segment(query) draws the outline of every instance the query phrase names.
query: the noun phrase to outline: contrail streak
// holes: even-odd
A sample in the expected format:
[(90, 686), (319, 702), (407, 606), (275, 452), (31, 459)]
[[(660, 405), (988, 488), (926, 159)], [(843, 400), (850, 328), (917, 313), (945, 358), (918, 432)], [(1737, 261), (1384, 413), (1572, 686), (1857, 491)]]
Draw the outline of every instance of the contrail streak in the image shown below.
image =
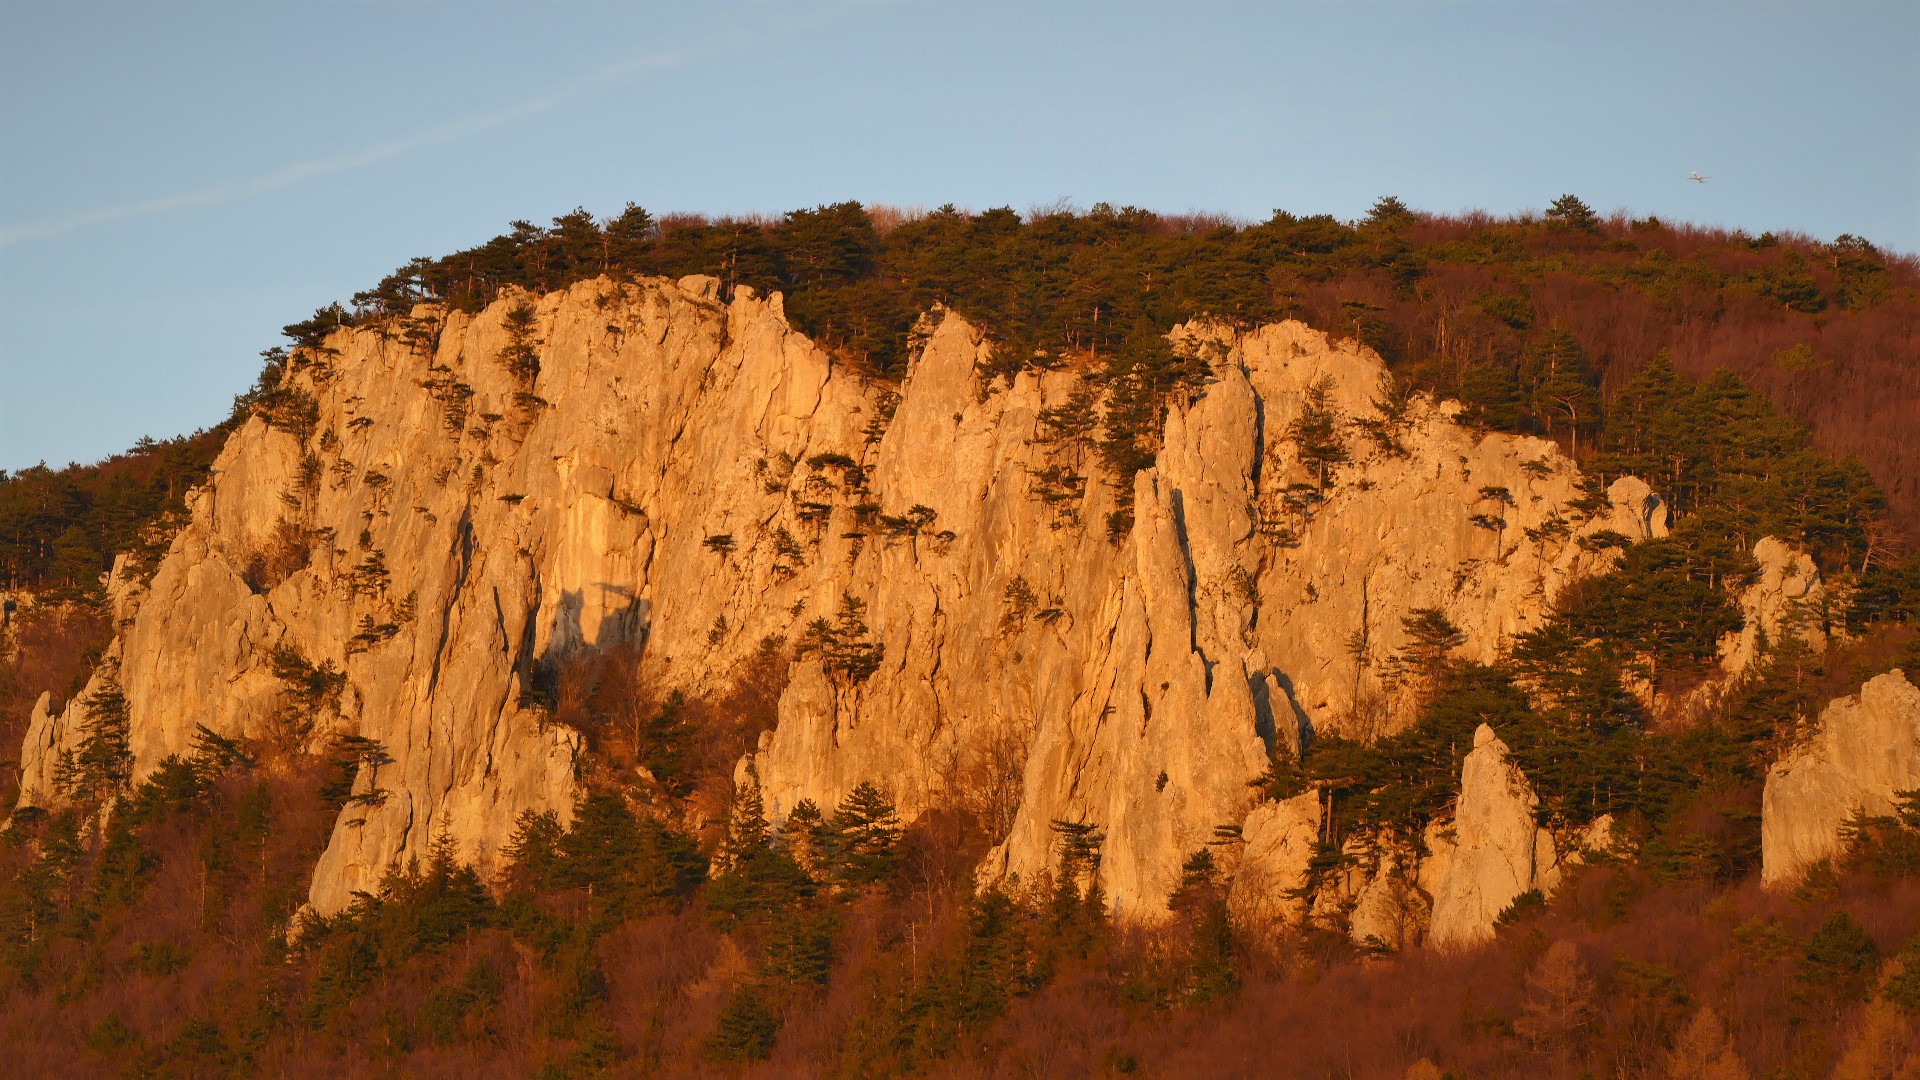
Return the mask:
[(551, 93), (493, 112), (453, 121), (390, 140), (381, 141), (341, 155), (293, 164), (251, 179), (99, 208), (88, 211), (0, 227), (0, 247), (55, 236), (90, 226), (174, 210), (212, 205), (283, 189), (315, 177), (349, 171), (427, 147), (446, 143), (558, 107), (572, 100), (615, 86), (643, 73), (671, 68), (685, 62), (699, 50), (686, 49), (634, 56), (598, 70)]

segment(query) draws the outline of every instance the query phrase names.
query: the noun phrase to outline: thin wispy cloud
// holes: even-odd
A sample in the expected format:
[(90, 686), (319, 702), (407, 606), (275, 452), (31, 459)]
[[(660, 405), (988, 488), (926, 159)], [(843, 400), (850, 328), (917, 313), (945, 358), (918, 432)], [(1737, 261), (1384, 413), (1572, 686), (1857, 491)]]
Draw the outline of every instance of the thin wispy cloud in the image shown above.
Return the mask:
[(95, 225), (178, 210), (209, 206), (284, 189), (314, 178), (358, 169), (406, 154), (468, 137), (531, 116), (540, 114), (647, 74), (683, 65), (704, 50), (694, 47), (630, 57), (581, 77), (559, 89), (500, 110), (456, 120), (329, 157), (293, 164), (249, 179), (140, 200), (130, 201), (82, 212), (0, 226), (0, 247), (56, 236)]

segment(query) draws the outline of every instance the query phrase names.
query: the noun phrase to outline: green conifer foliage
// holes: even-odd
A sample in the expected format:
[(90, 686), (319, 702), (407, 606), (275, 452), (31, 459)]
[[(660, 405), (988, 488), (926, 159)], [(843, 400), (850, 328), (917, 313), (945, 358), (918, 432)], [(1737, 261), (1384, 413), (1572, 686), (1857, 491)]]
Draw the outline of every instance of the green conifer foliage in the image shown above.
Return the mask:
[(771, 915), (794, 915), (796, 903), (815, 895), (815, 883), (785, 844), (776, 846), (766, 821), (756, 776), (747, 783), (736, 786), (727, 832), (717, 864), (720, 869), (705, 892), (707, 907), (733, 921), (748, 921)]
[(131, 781), (134, 761), (129, 745), (130, 725), (129, 704), (116, 676), (109, 674), (85, 701), (81, 741), (75, 749), (62, 752), (55, 769), (54, 785), (63, 795), (99, 802), (123, 792)]
[(707, 1046), (713, 1056), (724, 1061), (746, 1061), (764, 1059), (771, 1053), (781, 1026), (781, 1019), (764, 1002), (759, 992), (750, 986), (743, 986), (734, 992), (722, 1012)]
[(1864, 998), (1877, 970), (1879, 953), (1877, 945), (1858, 920), (1844, 910), (1831, 915), (1809, 935), (1798, 961), (1796, 975), (1802, 992), (1812, 999), (1851, 1002)]
[(779, 833), (780, 845), (812, 879), (821, 880), (827, 875), (833, 846), (830, 826), (815, 803), (810, 799), (801, 799), (781, 825)]
[(1313, 476), (1320, 492), (1325, 492), (1331, 483), (1333, 467), (1352, 460), (1343, 432), (1344, 419), (1330, 397), (1333, 385), (1330, 376), (1322, 376), (1311, 384), (1306, 393), (1299, 412), (1289, 424), (1285, 436), (1295, 444), (1297, 457)]
[[(1065, 956), (1082, 957), (1088, 955), (1105, 932), (1108, 914), (1099, 869), (1101, 849), (1105, 839), (1096, 823), (1056, 819), (1049, 823), (1057, 838), (1056, 867), (1043, 914), (1047, 949)], [(1042, 964), (1050, 967), (1053, 961), (1043, 957)]]
[(572, 825), (559, 840), (554, 884), (562, 888), (590, 888), (602, 919), (615, 922), (647, 908), (687, 894), (706, 876), (706, 861), (700, 857), (691, 840), (650, 817), (636, 817), (621, 798), (612, 794), (590, 793), (576, 808)]
[(839, 880), (854, 888), (882, 881), (890, 874), (897, 860), (902, 828), (894, 803), (871, 781), (862, 781), (843, 799), (833, 818), (834, 856)]
[(677, 690), (670, 693), (657, 709), (639, 727), (636, 756), (657, 782), (672, 796), (683, 799), (691, 791), (695, 779), (690, 761), (693, 733), (686, 719), (687, 702), (683, 693)]
[(844, 684), (858, 684), (877, 671), (884, 656), (884, 644), (870, 639), (868, 626), (865, 621), (866, 603), (849, 593), (844, 593), (835, 620), (816, 619), (809, 626), (796, 651), (798, 657), (817, 652), (828, 671)]
[(1564, 194), (1552, 203), (1545, 215), (1548, 221), (1572, 229), (1584, 232), (1597, 232), (1600, 222), (1599, 216), (1583, 201), (1573, 194)]
[(1185, 979), (1185, 998), (1197, 1005), (1234, 993), (1239, 987), (1239, 978), (1234, 968), (1235, 940), (1227, 903), (1225, 886), (1211, 850), (1202, 847), (1183, 864), (1181, 881), (1169, 898), (1169, 908), (1179, 916), (1187, 935), (1189, 969)]
[(300, 935), (301, 947), (314, 957), (306, 1016), (314, 1024), (346, 1004), (380, 973), (423, 953), (441, 951), (460, 936), (491, 921), (496, 910), (492, 898), (472, 867), (458, 861), (451, 837), (444, 831), (434, 842), (424, 867), (416, 860), (388, 870), (377, 894), (358, 894), (347, 910), (332, 918), (308, 917)]
[(499, 354), (499, 363), (520, 385), (523, 390), (531, 388), (540, 373), (539, 347), (543, 344), (537, 334), (537, 314), (530, 304), (522, 302), (507, 310), (503, 321), (509, 342)]

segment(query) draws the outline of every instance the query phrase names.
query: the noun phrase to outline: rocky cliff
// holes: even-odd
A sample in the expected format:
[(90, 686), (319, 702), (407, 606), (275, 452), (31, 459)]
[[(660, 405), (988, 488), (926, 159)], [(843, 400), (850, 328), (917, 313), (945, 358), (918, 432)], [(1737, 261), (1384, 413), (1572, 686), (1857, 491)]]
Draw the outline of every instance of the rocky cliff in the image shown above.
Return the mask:
[[(1117, 910), (1145, 917), (1163, 910), (1182, 860), (1224, 825), (1238, 825), (1279, 882), (1317, 817), (1251, 803), (1271, 746), (1317, 730), (1365, 736), (1407, 720), (1383, 674), (1414, 608), (1441, 608), (1466, 636), (1460, 655), (1491, 660), (1505, 639), (1536, 624), (1561, 588), (1614, 557), (1577, 541), (1603, 529), (1640, 539), (1664, 531), (1664, 507), (1638, 480), (1616, 482), (1609, 511), (1578, 515), (1579, 475), (1550, 441), (1467, 431), (1446, 404), (1415, 398), (1401, 416), (1379, 413), (1380, 360), (1293, 322), (1245, 331), (1194, 323), (1172, 335), (1213, 374), (1168, 413), (1154, 465), (1132, 478), (1132, 521), (1111, 537), (1103, 526), (1120, 501), (1086, 445), (1056, 422), (1082, 383), (1072, 368), (989, 378), (985, 336), (958, 315), (935, 313), (899, 390), (864, 382), (787, 324), (779, 296), (721, 295), (713, 279), (590, 281), (542, 298), (510, 297), (477, 314), (418, 310), (413, 337), (367, 328), (336, 332), (324, 357), (289, 377), (292, 407), (235, 433), (151, 583), (115, 594), (119, 633), (91, 689), (114, 677), (126, 688), (138, 773), (191, 749), (196, 730), (317, 742), (347, 731), (377, 741), (313, 877), (312, 907), (332, 912), (444, 832), (484, 871), (523, 810), (572, 806), (579, 738), (549, 720), (532, 689), (562, 656), (638, 642), (651, 686), (713, 693), (770, 636), (798, 646), (822, 617), (833, 632), (795, 660), (777, 723), (750, 758), (774, 819), (805, 798), (829, 807), (863, 779), (886, 787), (907, 817), (946, 797), (974, 762), (1013, 762), (1021, 806), (984, 872), (1029, 881), (1050, 866), (1056, 820), (1094, 822), (1106, 837), (1101, 872)], [(1374, 438), (1345, 427), (1351, 462), (1320, 475), (1286, 434), (1315, 385), (1346, 421), (1373, 420)], [(79, 698), (59, 714), (36, 713), (23, 753), (23, 803), (52, 803), (54, 762), (82, 736)], [(1235, 903), (1279, 905), (1249, 885)]]
[(1419, 878), (1433, 897), (1426, 942), (1441, 949), (1466, 947), (1493, 937), (1500, 914), (1530, 890), (1550, 897), (1567, 872), (1593, 853), (1611, 850), (1615, 842), (1612, 815), (1604, 815), (1559, 837), (1536, 822), (1538, 800), (1530, 781), (1511, 759), (1508, 747), (1487, 724), (1476, 729), (1474, 749), (1463, 760), (1460, 794), (1452, 817), (1435, 820), (1424, 839), (1429, 853), (1420, 868)]
[(1537, 799), (1529, 781), (1509, 759), (1508, 747), (1483, 723), (1475, 733), (1474, 747), (1463, 762), (1462, 793), (1450, 828), (1436, 833), (1433, 839), (1436, 884), (1429, 941), (1438, 948), (1458, 947), (1491, 937), (1497, 916), (1522, 893), (1539, 887), (1540, 874), (1553, 862), (1553, 842), (1535, 822)]
[(1855, 813), (1884, 817), (1895, 813), (1897, 793), (1920, 788), (1920, 691), (1897, 669), (1868, 680), (1858, 694), (1835, 699), (1823, 711), (1811, 737), (1787, 753), (1768, 770), (1762, 805), (1762, 882), (1781, 886), (1793, 883), (1813, 865), (1843, 853), (1842, 827)]

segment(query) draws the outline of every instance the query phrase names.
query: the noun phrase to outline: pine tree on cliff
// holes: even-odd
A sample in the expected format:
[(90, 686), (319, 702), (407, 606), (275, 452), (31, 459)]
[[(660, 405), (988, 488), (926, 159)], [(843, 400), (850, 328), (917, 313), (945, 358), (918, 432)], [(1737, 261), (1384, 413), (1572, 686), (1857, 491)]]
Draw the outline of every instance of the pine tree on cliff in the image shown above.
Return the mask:
[(1322, 376), (1311, 384), (1306, 392), (1300, 412), (1288, 425), (1287, 438), (1294, 442), (1299, 460), (1315, 477), (1319, 490), (1323, 492), (1330, 486), (1332, 467), (1352, 460), (1341, 432), (1343, 418), (1331, 398), (1333, 383), (1330, 377)]
[(530, 389), (537, 378), (541, 368), (538, 351), (543, 343), (537, 334), (537, 318), (535, 309), (528, 303), (522, 302), (509, 309), (504, 316), (504, 326), (509, 342), (499, 355), (499, 362), (520, 385), (523, 390)]
[(641, 267), (643, 258), (652, 247), (658, 235), (658, 226), (652, 214), (642, 207), (628, 201), (620, 215), (607, 222), (602, 233), (605, 247), (605, 264), (609, 271), (621, 269), (636, 270)]
[(1432, 693), (1446, 667), (1451, 651), (1466, 641), (1465, 636), (1439, 608), (1419, 608), (1403, 618), (1402, 624), (1407, 643), (1387, 664), (1388, 679), (1397, 684), (1409, 684), (1422, 702)]
[(84, 701), (83, 737), (77, 748), (62, 752), (55, 768), (54, 785), (62, 793), (91, 800), (102, 800), (123, 792), (132, 779), (134, 759), (130, 749), (130, 718), (128, 701), (116, 677), (109, 675), (102, 679), (99, 688)]
[(769, 831), (764, 812), (764, 804), (757, 777), (750, 772), (746, 783), (735, 783), (726, 837), (722, 847), (721, 868), (726, 869), (737, 867), (769, 848)]
[(868, 639), (869, 629), (864, 619), (867, 604), (850, 593), (843, 593), (840, 609), (832, 622), (822, 617), (813, 621), (801, 640), (795, 655), (803, 656), (816, 651), (820, 653), (822, 662), (829, 672), (848, 683), (859, 683), (877, 671), (884, 656), (884, 644)]

